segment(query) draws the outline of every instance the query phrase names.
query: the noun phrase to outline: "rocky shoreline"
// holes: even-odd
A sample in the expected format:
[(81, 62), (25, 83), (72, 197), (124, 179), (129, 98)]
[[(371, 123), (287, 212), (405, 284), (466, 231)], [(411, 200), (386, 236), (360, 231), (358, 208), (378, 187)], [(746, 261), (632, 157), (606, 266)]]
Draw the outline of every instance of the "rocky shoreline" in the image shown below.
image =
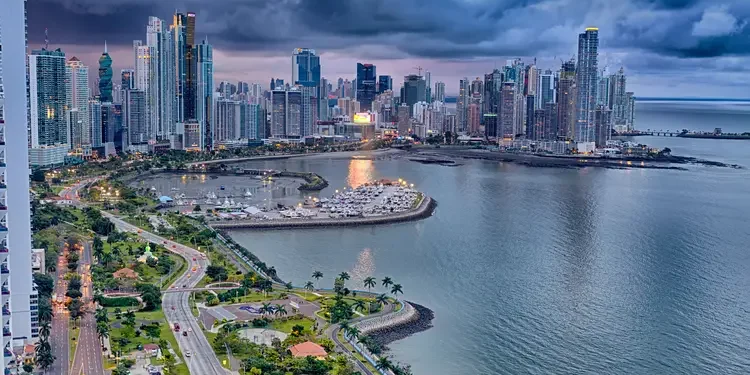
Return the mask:
[(381, 347), (384, 352), (388, 350), (387, 344), (406, 338), (410, 336), (427, 330), (433, 326), (432, 321), (434, 318), (434, 312), (426, 307), (412, 302), (406, 301), (416, 310), (415, 317), (402, 324), (392, 326), (379, 329), (368, 334)]

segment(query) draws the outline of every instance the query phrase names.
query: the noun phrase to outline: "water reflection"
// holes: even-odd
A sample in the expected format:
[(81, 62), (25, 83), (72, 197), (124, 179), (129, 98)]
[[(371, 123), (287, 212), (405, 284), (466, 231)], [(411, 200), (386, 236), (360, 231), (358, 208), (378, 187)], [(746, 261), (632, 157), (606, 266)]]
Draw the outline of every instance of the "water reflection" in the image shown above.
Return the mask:
[(352, 159), (349, 164), (349, 172), (347, 178), (347, 185), (353, 188), (356, 188), (364, 184), (373, 180), (373, 174), (374, 168), (372, 160), (366, 160)]
[(351, 272), (351, 277), (350, 288), (355, 289), (363, 289), (363, 283), (364, 279), (374, 274), (375, 270), (375, 263), (371, 248), (365, 248), (360, 253), (354, 266)]

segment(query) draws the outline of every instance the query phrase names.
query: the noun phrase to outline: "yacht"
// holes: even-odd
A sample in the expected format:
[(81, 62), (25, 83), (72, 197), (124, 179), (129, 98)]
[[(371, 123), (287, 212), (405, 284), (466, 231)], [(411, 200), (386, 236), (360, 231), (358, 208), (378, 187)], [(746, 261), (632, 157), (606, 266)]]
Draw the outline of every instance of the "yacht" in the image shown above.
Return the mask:
[(252, 194), (249, 189), (246, 189), (245, 194), (244, 192), (245, 197), (251, 197), (252, 195)]

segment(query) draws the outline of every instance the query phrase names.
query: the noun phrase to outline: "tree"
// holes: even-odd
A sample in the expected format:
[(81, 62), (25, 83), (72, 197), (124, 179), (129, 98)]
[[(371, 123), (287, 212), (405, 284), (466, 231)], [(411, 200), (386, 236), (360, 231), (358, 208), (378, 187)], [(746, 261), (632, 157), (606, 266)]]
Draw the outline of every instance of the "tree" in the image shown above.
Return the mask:
[(156, 310), (161, 303), (161, 292), (158, 287), (152, 284), (141, 283), (136, 286), (136, 288), (141, 294), (141, 298), (145, 305), (144, 310), (148, 311), (152, 311)]
[(38, 294), (42, 296), (50, 297), (54, 290), (54, 281), (51, 275), (40, 273), (33, 273), (33, 281), (37, 288)]
[(45, 174), (43, 170), (39, 169), (35, 169), (32, 173), (31, 177), (31, 181), (36, 182), (45, 182)]
[(289, 291), (291, 291), (293, 288), (293, 286), (291, 282), (287, 282), (285, 285), (285, 288)]
[(40, 298), (38, 306), (38, 318), (40, 322), (50, 322), (54, 316), (53, 309), (52, 311), (51, 301), (49, 297), (45, 298)]
[(282, 304), (276, 304), (274, 308), (274, 315), (281, 316), (287, 315), (287, 312), (284, 305)]
[(381, 294), (376, 297), (376, 302), (380, 304), (382, 306), (384, 306), (388, 304), (388, 298), (385, 294)]
[(114, 370), (113, 368), (112, 375), (129, 375), (130, 373), (129, 368), (124, 362), (120, 362)]
[(104, 344), (104, 339), (108, 337), (109, 337), (109, 325), (103, 321), (99, 321), (96, 325), (96, 330), (97, 334), (100, 339), (102, 347)]
[(123, 316), (124, 319), (123, 324), (132, 328), (136, 325), (135, 321), (136, 317), (134, 312), (129, 310)]
[(100, 322), (109, 323), (108, 312), (106, 308), (100, 308), (95, 311), (95, 318), (97, 322)]
[(403, 294), (402, 288), (400, 284), (394, 284), (391, 289), (391, 293), (395, 296), (399, 293)]
[[(166, 375), (174, 375), (177, 373), (176, 370), (176, 361), (174, 357), (170, 354), (168, 352), (164, 357), (164, 365), (163, 369)], [(162, 351), (166, 352), (166, 349)]]
[(48, 339), (49, 336), (51, 331), (51, 325), (49, 321), (41, 321), (39, 325), (39, 329), (38, 333), (41, 338)]
[(23, 371), (28, 374), (32, 374), (34, 367), (32, 364), (28, 363), (24, 363), (22, 367)]
[(379, 370), (387, 371), (392, 369), (393, 368), (393, 364), (387, 356), (382, 356), (384, 357), (379, 357), (377, 361), (376, 362), (376, 368)]
[(35, 362), (45, 373), (51, 367), (55, 360), (55, 358), (52, 354), (51, 350), (51, 346), (47, 339), (40, 339), (37, 343), (35, 349)]
[(319, 279), (323, 277), (323, 273), (319, 271), (314, 271), (312, 275), (312, 278), (317, 279), (315, 280), (319, 282)]
[(307, 296), (307, 292), (310, 291), (312, 291), (314, 289), (314, 285), (311, 281), (307, 281), (305, 285), (304, 286), (305, 292), (305, 296)]
[(224, 267), (212, 265), (209, 265), (206, 269), (206, 275), (210, 277), (212, 280), (219, 281), (223, 281), (227, 280), (228, 276), (226, 269)]
[(387, 288), (394, 283), (390, 277), (384, 277), (382, 281), (382, 285)]
[(73, 298), (69, 305), (68, 306), (68, 310), (70, 313), (70, 317), (74, 322), (78, 320), (82, 315), (83, 311), (82, 313), (83, 304), (79, 298)]
[(271, 314), (274, 312), (274, 307), (269, 303), (262, 303), (262, 305), (259, 311), (262, 315)]
[(342, 280), (345, 281), (349, 280), (350, 279), (350, 275), (346, 272), (341, 272), (338, 277)]
[(369, 290), (377, 285), (376, 279), (373, 277), (368, 277), (363, 280), (364, 287), (365, 286), (367, 289), (369, 293), (371, 291)]
[(356, 326), (349, 326), (347, 330), (345, 332), (346, 335), (353, 339), (357, 339), (359, 337), (360, 331)]
[(364, 310), (366, 306), (365, 307), (365, 302), (362, 300), (356, 300), (352, 306), (355, 310)]
[(151, 338), (153, 341), (157, 341), (160, 337), (161, 331), (161, 326), (159, 322), (154, 322), (144, 327), (147, 336)]

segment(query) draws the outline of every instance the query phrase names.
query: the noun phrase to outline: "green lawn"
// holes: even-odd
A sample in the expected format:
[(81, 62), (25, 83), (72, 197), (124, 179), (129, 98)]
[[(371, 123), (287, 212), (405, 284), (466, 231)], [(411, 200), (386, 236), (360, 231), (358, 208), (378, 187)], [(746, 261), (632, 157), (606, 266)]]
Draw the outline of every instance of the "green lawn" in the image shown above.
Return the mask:
[(69, 367), (73, 363), (76, 350), (78, 342), (80, 331), (79, 329), (74, 327), (72, 322), (70, 322), (68, 327), (69, 329), (69, 336), (70, 340), (69, 351)]
[(300, 319), (290, 319), (285, 321), (279, 320), (273, 320), (270, 325), (270, 328), (283, 332), (288, 334), (292, 332), (292, 327), (295, 325), (302, 325), (307, 332), (311, 332), (312, 328), (314, 324), (314, 321), (308, 318), (302, 318)]
[[(158, 321), (160, 324), (160, 338), (155, 340), (147, 337), (144, 332), (138, 337), (129, 337), (130, 343), (126, 345), (123, 351), (126, 354), (135, 350), (137, 346), (152, 343), (158, 343), (159, 339), (165, 339), (180, 359), (184, 358), (180, 350), (171, 327), (166, 320), (162, 310), (147, 312), (136, 312), (136, 324), (135, 329), (139, 329), (141, 321)], [(110, 341), (114, 344), (119, 337), (123, 337), (129, 329), (123, 325), (121, 328), (111, 328), (110, 337)], [(176, 366), (178, 375), (190, 375), (187, 366), (184, 362)], [(111, 322), (117, 321), (113, 313), (110, 313)]]
[(337, 333), (338, 338), (343, 344), (346, 349), (351, 353), (352, 353), (357, 360), (362, 363), (372, 372), (376, 374), (380, 372), (366, 360), (360, 353), (356, 351), (351, 344), (350, 345), (343, 336), (341, 329)]

